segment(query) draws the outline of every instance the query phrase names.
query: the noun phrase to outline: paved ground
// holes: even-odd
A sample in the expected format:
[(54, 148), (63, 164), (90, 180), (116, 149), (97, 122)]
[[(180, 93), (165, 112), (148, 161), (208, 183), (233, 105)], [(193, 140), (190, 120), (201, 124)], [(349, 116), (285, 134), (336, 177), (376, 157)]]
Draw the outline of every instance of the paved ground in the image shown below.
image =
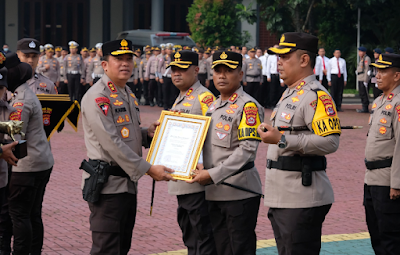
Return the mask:
[[(327, 171), (335, 192), (335, 202), (325, 221), (323, 232), (327, 241), (323, 245), (323, 250), (321, 254), (372, 254), (368, 238), (362, 202), (364, 168), (363, 159), (367, 128), (368, 114), (357, 114), (354, 109), (360, 106), (352, 105), (344, 105), (344, 112), (339, 113), (342, 125), (363, 125), (365, 129), (343, 131), (339, 148), (337, 152), (328, 156), (328, 167)], [(51, 142), (55, 160), (55, 166), (45, 195), (43, 207), (43, 219), (45, 227), (44, 254), (89, 254), (91, 239), (88, 221), (89, 211), (87, 205), (82, 199), (80, 187), (81, 181), (81, 172), (78, 168), (82, 159), (86, 157), (82, 128), (80, 123), (79, 132), (75, 133), (67, 124), (63, 132), (54, 135)], [(153, 254), (169, 252), (168, 254), (182, 254), (183, 245), (180, 230), (176, 221), (176, 198), (168, 195), (166, 183), (157, 183), (153, 216), (149, 216), (151, 189), (151, 177), (145, 176), (139, 181), (138, 209), (136, 223), (133, 235), (131, 254)], [(273, 235), (271, 226), (267, 216), (267, 208), (261, 205), (256, 230), (260, 248), (257, 254), (276, 254), (276, 249), (273, 245)], [(161, 109), (141, 106), (141, 115), (143, 126), (147, 126), (159, 117)], [(256, 165), (263, 180), (264, 178), (267, 145), (260, 144), (257, 156)], [(272, 110), (266, 110), (266, 116), (270, 116)], [(180, 249), (180, 253), (169, 253)], [(362, 233), (357, 235), (340, 235)]]

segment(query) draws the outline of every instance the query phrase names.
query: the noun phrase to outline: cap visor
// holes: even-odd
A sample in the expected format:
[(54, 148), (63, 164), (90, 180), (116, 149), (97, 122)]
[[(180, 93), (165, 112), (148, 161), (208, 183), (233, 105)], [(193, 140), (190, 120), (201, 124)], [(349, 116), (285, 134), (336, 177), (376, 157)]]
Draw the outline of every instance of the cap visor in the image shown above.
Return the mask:
[(24, 50), (20, 50), (21, 52), (26, 54), (33, 53), (40, 54), (40, 51), (39, 51), (32, 49), (26, 49)]
[(118, 51), (114, 51), (110, 53), (110, 54), (114, 56), (118, 55), (127, 54), (132, 54), (137, 55), (131, 50), (116, 50)]
[(390, 65), (380, 65), (375, 63), (371, 63), (370, 66), (373, 66), (377, 68), (383, 69), (391, 67)]
[(212, 67), (210, 68), (214, 69), (215, 67), (216, 66), (222, 64), (227, 66), (232, 69), (236, 69), (238, 66), (238, 64), (234, 64), (224, 61), (214, 61)]
[(296, 50), (295, 48), (289, 47), (280, 47), (274, 48), (276, 47), (273, 47), (269, 48), (267, 52), (269, 53), (267, 54), (286, 54)]
[(167, 67), (167, 68), (171, 66), (176, 66), (180, 68), (186, 69), (190, 67), (191, 64), (182, 63), (176, 62), (171, 62)]

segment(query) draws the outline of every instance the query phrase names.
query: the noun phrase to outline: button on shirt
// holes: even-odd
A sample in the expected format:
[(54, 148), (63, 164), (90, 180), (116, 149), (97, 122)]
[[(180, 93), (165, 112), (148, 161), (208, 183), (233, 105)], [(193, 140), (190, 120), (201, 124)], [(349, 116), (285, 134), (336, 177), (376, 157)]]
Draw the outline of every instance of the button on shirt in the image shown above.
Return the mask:
[(267, 64), (266, 73), (267, 78), (271, 78), (271, 74), (278, 74), (278, 69), (277, 64), (279, 57), (276, 55), (270, 55), (267, 60)]
[(329, 83), (331, 80), (331, 74), (335, 74), (338, 75), (339, 73), (338, 65), (340, 68), (340, 75), (343, 76), (345, 82), (347, 80), (346, 61), (342, 58), (336, 59), (338, 58), (334, 57), (330, 59), (329, 62), (330, 69), (328, 69), (327, 79)]

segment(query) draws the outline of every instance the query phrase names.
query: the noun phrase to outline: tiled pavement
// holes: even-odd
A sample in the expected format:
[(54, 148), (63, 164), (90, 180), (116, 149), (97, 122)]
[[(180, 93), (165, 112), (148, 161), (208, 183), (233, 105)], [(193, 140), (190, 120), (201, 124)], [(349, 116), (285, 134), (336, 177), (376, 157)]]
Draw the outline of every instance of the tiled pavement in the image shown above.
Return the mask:
[[(43, 203), (43, 219), (45, 227), (44, 254), (89, 254), (91, 239), (88, 221), (89, 211), (87, 205), (82, 199), (80, 187), (81, 181), (81, 173), (78, 168), (82, 159), (86, 157), (82, 128), (80, 123), (79, 132), (75, 133), (71, 127), (67, 124), (62, 132), (54, 135), (51, 142), (55, 160), (55, 164)], [(363, 125), (365, 129), (357, 130), (345, 130), (341, 137), (340, 146), (337, 152), (328, 156), (328, 167), (327, 171), (335, 192), (335, 202), (326, 219), (323, 229), (323, 234), (328, 238), (333, 235), (344, 234), (362, 233), (367, 231), (362, 203), (364, 167), (363, 162), (367, 128), (368, 114), (357, 114), (354, 109), (358, 106), (344, 106), (344, 112), (339, 113), (343, 125)], [(153, 216), (149, 216), (151, 189), (151, 178), (145, 175), (139, 182), (138, 209), (135, 228), (133, 234), (131, 254), (147, 254), (164, 253), (170, 251), (178, 251), (185, 248), (182, 243), (180, 230), (176, 221), (176, 198), (167, 194), (167, 183), (157, 183), (156, 190)], [(348, 238), (342, 235), (333, 241), (324, 243), (321, 254), (373, 254), (366, 234), (362, 239), (347, 241), (338, 241)], [(273, 243), (273, 235), (271, 226), (267, 216), (267, 208), (261, 205), (256, 229), (260, 247), (257, 254), (276, 254), (276, 248), (264, 245)], [(141, 106), (142, 126), (147, 126), (159, 117), (161, 109), (156, 107)], [(260, 144), (256, 161), (256, 165), (263, 181), (265, 169), (265, 157), (268, 145)], [(266, 110), (266, 116), (270, 116), (272, 110)]]

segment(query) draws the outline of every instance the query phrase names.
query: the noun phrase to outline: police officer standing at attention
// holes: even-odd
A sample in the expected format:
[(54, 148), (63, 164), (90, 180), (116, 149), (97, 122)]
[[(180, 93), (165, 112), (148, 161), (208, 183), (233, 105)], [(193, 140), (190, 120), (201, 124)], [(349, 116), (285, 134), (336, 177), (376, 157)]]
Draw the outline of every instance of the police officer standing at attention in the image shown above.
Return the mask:
[(256, 98), (258, 91), (259, 91), (262, 84), (263, 79), (262, 72), (262, 65), (261, 61), (257, 58), (255, 57), (256, 51), (256, 50), (253, 46), (248, 52), (248, 54), (249, 58), (244, 59), (243, 68), (243, 73), (244, 78), (243, 83), (245, 92), (247, 93), (254, 98)]
[(149, 98), (149, 82), (145, 77), (145, 75), (149, 58), (151, 57), (151, 51), (146, 51), (145, 53), (145, 57), (142, 56), (142, 59), (140, 63), (139, 72), (139, 79), (143, 86), (143, 94), (145, 101), (144, 105), (150, 105)]
[(91, 79), (88, 81), (90, 85), (91, 86), (97, 82), (103, 75), (104, 71), (101, 65), (102, 57), (102, 53), (101, 46), (102, 48), (102, 43), (97, 43), (95, 47), (96, 49), (96, 55), (92, 60), (88, 68), (88, 73), (87, 77), (88, 77)]
[(356, 72), (358, 81), (359, 94), (361, 99), (362, 107), (362, 109), (355, 110), (359, 113), (369, 113), (369, 109), (368, 108), (369, 104), (369, 100), (368, 85), (369, 79), (368, 72), (370, 63), (371, 65), (371, 60), (369, 56), (365, 54), (367, 50), (364, 46), (358, 48), (358, 52), (360, 59), (359, 63), (358, 64)]
[(42, 74), (53, 82), (56, 86), (57, 87), (59, 87), (59, 83), (60, 67), (59, 61), (54, 57), (53, 58), (54, 52), (54, 46), (51, 44), (47, 44), (44, 46), (45, 50), (45, 55), (39, 62), (37, 69)]
[[(168, 191), (170, 195), (176, 195), (178, 200), (178, 206), (177, 213), (179, 225), (182, 231), (183, 239), (189, 255), (198, 255), (217, 254), (208, 211), (208, 203), (205, 199), (205, 188), (198, 183), (190, 184), (183, 181), (168, 182)], [(175, 102), (171, 110), (175, 110), (186, 113), (200, 115), (204, 116), (208, 108), (215, 99), (214, 95), (198, 81), (197, 76), (199, 70), (198, 63), (198, 54), (187, 50), (183, 50), (174, 54), (170, 64), (172, 81), (176, 87), (181, 91)]]
[[(157, 87), (158, 79), (160, 78), (157, 77), (158, 67), (159, 62), (158, 57), (160, 50), (157, 46), (153, 50), (153, 55), (149, 58), (147, 62), (146, 71), (144, 76), (146, 81), (148, 81), (148, 93), (150, 106), (152, 107), (156, 104), (154, 104), (154, 99), (158, 100), (157, 95), (158, 97), (157, 91), (158, 85)], [(157, 105), (160, 102), (156, 102)]]
[[(32, 75), (32, 69), (29, 64), (20, 62), (16, 54), (7, 55), (6, 66), (8, 70), (8, 90), (14, 93), (10, 104), (17, 109), (17, 112), (11, 113), (8, 119), (25, 122), (22, 129), (27, 141), (27, 156), (19, 160), (17, 166), (12, 166), (12, 173), (9, 186), (9, 213), (11, 217), (13, 228), (14, 241), (13, 246), (13, 254), (18, 255), (40, 255), (42, 250), (43, 240), (42, 204), (46, 186), (49, 180), (54, 161), (44, 129), (42, 111), (42, 106), (34, 92), (31, 90), (26, 82)], [(24, 47), (19, 47), (19, 51), (24, 50)]]
[[(94, 167), (106, 165), (109, 173), (108, 182), (105, 183), (98, 201), (93, 203), (88, 201), (90, 212), (90, 228), (92, 232), (92, 248), (90, 254), (94, 255), (107, 254), (117, 254), (126, 255), (130, 249), (133, 229), (135, 221), (137, 201), (137, 181), (146, 173), (156, 180), (174, 180), (168, 172), (172, 172), (171, 169), (158, 165), (151, 165), (142, 158), (142, 146), (148, 147), (156, 127), (159, 123), (152, 124), (148, 129), (140, 127), (140, 119), (137, 99), (132, 92), (126, 85), (134, 66), (133, 60), (132, 41), (123, 39), (104, 43), (102, 47), (103, 57), (102, 66), (105, 73), (101, 79), (86, 93), (82, 100), (82, 116), (85, 142), (90, 164)], [(83, 172), (83, 181), (90, 177), (89, 173)]]
[(171, 77), (171, 68), (168, 67), (172, 60), (173, 47), (173, 43), (168, 43), (166, 46), (166, 54), (164, 55), (163, 62), (160, 63), (160, 71), (162, 75), (162, 79), (159, 81), (164, 85), (162, 86), (163, 90), (163, 104), (164, 110), (170, 109), (172, 106), (176, 98), (179, 91), (174, 85), (172, 82)]
[(40, 47), (39, 49), (40, 44), (37, 40), (30, 38), (23, 38), (17, 42), (17, 54), (20, 61), (29, 64), (32, 68), (32, 78), (26, 82), (30, 89), (36, 94), (56, 94), (58, 93), (54, 83), (50, 79), (46, 77), (41, 74), (35, 72), (39, 61)]
[(376, 254), (394, 255), (399, 254), (400, 248), (400, 158), (399, 150), (400, 146), (400, 55), (396, 54), (382, 54), (376, 63), (370, 64), (378, 69), (376, 76), (378, 87), (384, 93), (373, 102), (365, 151), (365, 161), (366, 167), (364, 191), (364, 203), (366, 216), (366, 220), (371, 239), (372, 246)]
[[(263, 122), (257, 130), (263, 142), (270, 144), (268, 148), (264, 205), (270, 207), (268, 217), (271, 221), (278, 250), (280, 255), (297, 254), (318, 255), (320, 251), (321, 245), (321, 232), (322, 224), (334, 200), (333, 191), (326, 172), (326, 160), (325, 155), (336, 151), (339, 145), (340, 125), (334, 102), (329, 94), (316, 78), (313, 73), (318, 47), (318, 38), (305, 33), (291, 32), (282, 35), (279, 47), (269, 49), (269, 51), (279, 55), (278, 67), (281, 77), (288, 86), (273, 112), (271, 116), (272, 126)], [(276, 127), (279, 126), (307, 126), (309, 130), (282, 134)], [(267, 131), (262, 130), (263, 126)]]
[(242, 65), (243, 58), (241, 54), (228, 51), (218, 51), (213, 54), (214, 83), (221, 95), (208, 109), (206, 115), (212, 118), (209, 129), (203, 149), (203, 158), (204, 170), (198, 169), (195, 173), (195, 178), (189, 182), (197, 182), (206, 186), (206, 198), (209, 202), (209, 212), (218, 254), (227, 254), (240, 255), (256, 253), (256, 235), (255, 230), (259, 208), (262, 189), (260, 178), (254, 163), (260, 138), (256, 131), (257, 126), (262, 122), (264, 115), (264, 110), (255, 99), (244, 92), (240, 82), (243, 76)]
[(84, 62), (82, 56), (78, 54), (78, 44), (74, 41), (70, 41), (69, 44), (70, 50), (70, 54), (67, 55), (64, 60), (64, 71), (66, 75), (66, 79), (64, 81), (68, 86), (69, 95), (72, 101), (80, 99), (80, 95), (81, 89), (85, 84), (85, 78), (83, 75), (85, 72), (85, 67)]
[(199, 49), (198, 51), (199, 59), (199, 71), (198, 78), (200, 82), (202, 85), (208, 87), (206, 86), (210, 84), (206, 82), (206, 81), (210, 80), (211, 76), (210, 78), (211, 67), (210, 64), (204, 56), (204, 51), (203, 49)]

